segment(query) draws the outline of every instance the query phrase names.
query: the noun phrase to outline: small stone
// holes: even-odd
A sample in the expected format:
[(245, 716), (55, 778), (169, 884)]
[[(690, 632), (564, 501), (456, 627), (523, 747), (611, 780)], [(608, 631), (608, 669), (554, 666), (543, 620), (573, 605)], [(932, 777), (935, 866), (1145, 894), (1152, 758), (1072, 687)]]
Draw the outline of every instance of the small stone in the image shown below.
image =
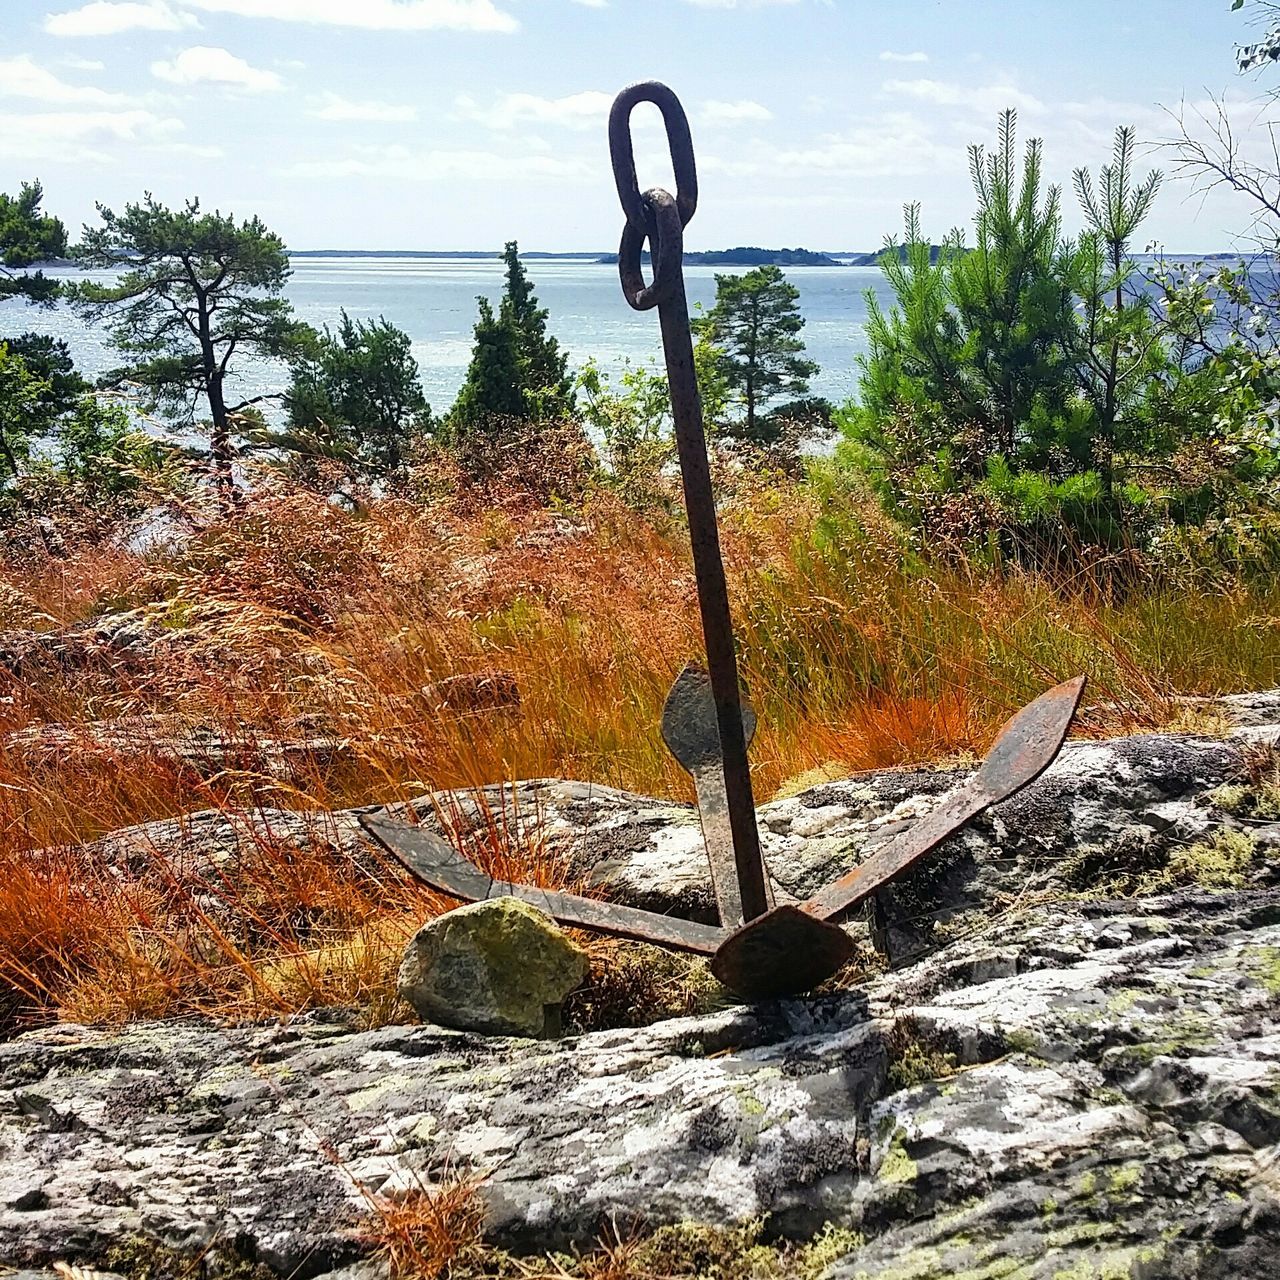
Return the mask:
[(561, 1002), (588, 974), (587, 956), (541, 911), (517, 899), (504, 897), (456, 909), (426, 923), (409, 943), (398, 976), (399, 991), (424, 1021), (487, 1034), (541, 1038), (559, 1035)]

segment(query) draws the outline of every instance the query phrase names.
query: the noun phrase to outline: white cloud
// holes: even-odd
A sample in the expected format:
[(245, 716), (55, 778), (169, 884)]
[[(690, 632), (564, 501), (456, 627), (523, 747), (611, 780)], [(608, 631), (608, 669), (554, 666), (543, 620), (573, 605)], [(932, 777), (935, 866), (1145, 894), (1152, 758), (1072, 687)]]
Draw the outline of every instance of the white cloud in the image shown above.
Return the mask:
[(477, 121), (493, 129), (506, 130), (530, 123), (555, 125), (577, 129), (604, 128), (614, 95), (600, 91), (586, 91), (555, 99), (524, 93), (502, 94), (491, 106), (482, 107), (469, 97), (461, 97), (456, 100), (456, 111), (461, 118)]
[(356, 101), (347, 99), (331, 92), (326, 92), (318, 99), (310, 114), (319, 119), (338, 121), (389, 123), (407, 123), (418, 119), (417, 107), (408, 104), (400, 105), (374, 101)]
[(494, 0), (180, 0), (187, 6), (206, 12), (293, 22), (390, 30), (419, 30), (442, 29), (484, 32), (513, 32), (520, 26), (513, 16), (495, 5)]
[(802, 0), (685, 0), (685, 2), (697, 7), (729, 10), (743, 8), (757, 8), (775, 5), (800, 3)]
[(123, 111), (54, 112), (38, 114), (0, 113), (0, 157), (8, 159), (35, 159), (55, 163), (94, 164), (117, 163), (118, 157), (111, 149), (113, 144), (164, 150), (183, 145), (173, 140), (184, 129), (180, 119), (160, 117), (143, 108)]
[(194, 15), (179, 12), (166, 0), (129, 0), (125, 2), (110, 0), (95, 0), (79, 8), (46, 16), (44, 30), (51, 35), (63, 37), (82, 37), (110, 35), (133, 29), (172, 31), (199, 25)]
[(76, 55), (67, 55), (57, 59), (60, 65), (72, 70), (91, 71), (101, 71), (106, 69), (106, 64), (100, 60), (84, 58)]
[(761, 122), (774, 119), (773, 113), (765, 106), (752, 100), (743, 99), (735, 101), (708, 100), (701, 105), (700, 117), (703, 122), (710, 124), (727, 124), (743, 122)]
[(585, 7), (598, 9), (602, 9), (608, 7), (608, 0), (573, 0), (573, 2)]
[(894, 63), (926, 63), (930, 61), (928, 54), (921, 51), (908, 52), (904, 53), (886, 50), (880, 53), (879, 60), (883, 62)]
[(793, 179), (803, 176), (816, 176), (827, 182), (849, 179), (858, 182), (870, 178), (915, 176), (949, 169), (963, 170), (964, 150), (941, 143), (926, 122), (909, 115), (883, 115), (861, 122), (843, 133), (822, 135), (806, 145), (776, 146), (753, 150), (750, 155), (720, 156), (709, 154), (700, 161), (700, 169), (708, 173), (721, 173), (737, 179), (783, 174)]
[(471, 180), (506, 182), (516, 179), (598, 180), (599, 166), (584, 158), (542, 153), (511, 155), (481, 150), (442, 150), (422, 151), (400, 145), (364, 149), (357, 154), (296, 163), (285, 170), (287, 176), (308, 179), (336, 179), (356, 177), (373, 177), (415, 182)]
[(1042, 114), (1047, 109), (1043, 101), (1008, 84), (969, 86), (929, 79), (889, 80), (882, 87), (889, 95), (907, 97), (936, 106), (967, 109), (983, 115), (993, 115), (1008, 107), (1030, 114)]
[(274, 91), (282, 88), (283, 82), (275, 72), (253, 67), (244, 60), (222, 48), (205, 46), (194, 46), (184, 50), (172, 61), (158, 61), (153, 63), (151, 69), (155, 77), (174, 84), (186, 86), (208, 83), (250, 92)]
[(53, 105), (81, 105), (118, 106), (127, 104), (129, 100), (125, 95), (109, 92), (95, 87), (71, 85), (61, 80), (51, 72), (35, 63), (28, 54), (0, 59), (0, 96), (26, 98)]

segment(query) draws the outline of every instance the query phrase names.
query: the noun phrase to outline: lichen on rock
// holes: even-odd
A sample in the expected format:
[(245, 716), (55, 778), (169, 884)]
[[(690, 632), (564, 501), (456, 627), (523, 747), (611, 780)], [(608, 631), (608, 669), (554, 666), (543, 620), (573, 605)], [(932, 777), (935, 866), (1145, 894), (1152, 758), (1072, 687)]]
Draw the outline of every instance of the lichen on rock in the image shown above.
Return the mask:
[(588, 970), (587, 956), (540, 910), (515, 898), (503, 897), (458, 908), (426, 922), (410, 941), (398, 976), (398, 990), (423, 1020), (458, 1029), (490, 1034), (539, 1037), (560, 1034), (560, 1007), (567, 995), (585, 980)]

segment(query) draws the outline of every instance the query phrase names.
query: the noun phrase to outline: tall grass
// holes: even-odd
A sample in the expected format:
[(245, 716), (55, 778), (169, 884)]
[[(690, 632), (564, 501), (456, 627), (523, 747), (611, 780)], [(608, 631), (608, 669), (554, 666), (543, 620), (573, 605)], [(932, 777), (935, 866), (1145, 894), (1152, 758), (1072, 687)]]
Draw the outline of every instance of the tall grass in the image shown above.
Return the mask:
[[(663, 748), (657, 729), (670, 680), (701, 648), (693, 575), (680, 526), (651, 522), (600, 496), (575, 513), (515, 505), (475, 514), (385, 500), (352, 515), (304, 493), (267, 493), (179, 549), (142, 555), (96, 547), (62, 559), (0, 565), (4, 623), (51, 632), (127, 610), (155, 645), (156, 662), (47, 662), (0, 688), (0, 969), (13, 1009), (118, 1017), (199, 1009), (280, 1012), (339, 999), (390, 1013), (394, 950), (418, 917), (443, 905), (323, 839), (301, 849), (266, 840), (211, 888), (177, 880), (161, 847), (123, 873), (83, 843), (122, 827), (211, 807), (238, 819), (269, 807), (315, 813), (518, 778), (562, 775), (661, 796), (692, 799), (689, 782)], [(1156, 727), (1178, 716), (1176, 697), (1280, 684), (1279, 590), (1253, 587), (1110, 589), (961, 560), (937, 564), (905, 550), (896, 531), (860, 504), (799, 486), (744, 488), (723, 515), (745, 684), (761, 720), (752, 758), (760, 798), (817, 765), (854, 771), (983, 750), (1005, 717), (1051, 683), (1085, 670), (1093, 681), (1083, 732)], [(536, 850), (515, 851), (514, 860), (542, 859), (539, 875), (554, 882), (555, 865)], [(281, 766), (278, 739), (303, 741)]]

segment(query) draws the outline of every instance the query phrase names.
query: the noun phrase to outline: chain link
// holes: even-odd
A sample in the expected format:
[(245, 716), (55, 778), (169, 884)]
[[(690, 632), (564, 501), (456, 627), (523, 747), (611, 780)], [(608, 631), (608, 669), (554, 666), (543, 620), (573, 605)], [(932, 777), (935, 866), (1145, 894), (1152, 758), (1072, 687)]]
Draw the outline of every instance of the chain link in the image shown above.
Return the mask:
[[(649, 310), (671, 296), (681, 277), (683, 257), (683, 229), (696, 213), (698, 194), (696, 166), (688, 117), (672, 89), (657, 82), (641, 82), (621, 91), (613, 105), (608, 123), (612, 164), (619, 198), (627, 219), (619, 250), (619, 268), (623, 291), (628, 303), (637, 310)], [(677, 189), (675, 197), (659, 187), (640, 193), (636, 169), (630, 119), (636, 106), (645, 102), (656, 105), (663, 116)], [(642, 252), (646, 239), (650, 245), (654, 269), (653, 284), (645, 286), (642, 270)]]

